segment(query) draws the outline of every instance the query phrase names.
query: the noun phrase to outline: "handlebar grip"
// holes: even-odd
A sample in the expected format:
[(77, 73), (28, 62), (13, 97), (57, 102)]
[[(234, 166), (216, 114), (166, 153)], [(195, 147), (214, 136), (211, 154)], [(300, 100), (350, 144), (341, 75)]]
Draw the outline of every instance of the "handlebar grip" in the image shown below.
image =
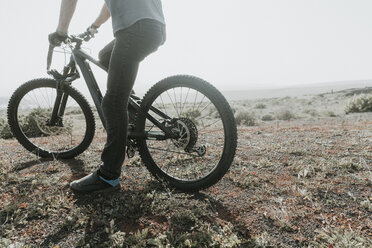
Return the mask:
[(47, 58), (47, 71), (49, 71), (52, 61), (54, 46), (50, 44), (49, 47)]

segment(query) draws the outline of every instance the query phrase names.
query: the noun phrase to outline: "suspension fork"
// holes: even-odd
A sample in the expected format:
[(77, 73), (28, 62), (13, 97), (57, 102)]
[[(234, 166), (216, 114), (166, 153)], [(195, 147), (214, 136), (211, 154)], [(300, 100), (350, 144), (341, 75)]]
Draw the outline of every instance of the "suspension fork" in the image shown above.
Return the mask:
[(57, 93), (56, 100), (55, 100), (53, 108), (51, 117), (49, 123), (51, 126), (61, 125), (60, 120), (61, 122), (61, 118), (64, 114), (68, 98), (68, 95), (63, 93), (63, 82), (57, 81), (57, 85), (56, 89)]
[(62, 94), (62, 99), (58, 114), (59, 117), (62, 117), (64, 115), (66, 106), (67, 105), (68, 95), (63, 93)]
[[(68, 94), (65, 94), (63, 90), (64, 85), (78, 78), (79, 78), (79, 74), (76, 69), (75, 61), (71, 55), (69, 64), (66, 66), (64, 68), (63, 74), (58, 73), (56, 70), (48, 71), (48, 74), (52, 75), (56, 81), (57, 85), (56, 84), (56, 89), (57, 95), (54, 104), (51, 117), (49, 121), (49, 125), (53, 126), (58, 125), (63, 125), (62, 120), (63, 115), (64, 115), (68, 99)], [(51, 55), (48, 55), (48, 69), (51, 61)], [(49, 49), (49, 54), (51, 51)]]

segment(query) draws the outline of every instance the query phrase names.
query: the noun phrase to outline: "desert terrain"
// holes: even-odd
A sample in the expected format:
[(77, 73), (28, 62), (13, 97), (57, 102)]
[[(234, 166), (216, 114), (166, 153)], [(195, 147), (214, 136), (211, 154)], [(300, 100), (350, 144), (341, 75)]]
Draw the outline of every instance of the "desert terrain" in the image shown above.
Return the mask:
[[(121, 178), (121, 191), (108, 195), (82, 196), (74, 195), (69, 188), (69, 182), (84, 176), (97, 168), (105, 139), (103, 128), (98, 126), (94, 140), (88, 150), (74, 159), (68, 160), (42, 159), (28, 152), (14, 139), (0, 139), (0, 199), (0, 247), (372, 247), (372, 112), (346, 114), (345, 110), (352, 100), (362, 94), (371, 95), (372, 90), (367, 88), (304, 95), (238, 100), (229, 100), (238, 124), (238, 146), (234, 162), (222, 180), (214, 186), (196, 193), (184, 193), (175, 191), (154, 179), (142, 164), (138, 155), (126, 161)], [(5, 119), (5, 110), (0, 118)]]

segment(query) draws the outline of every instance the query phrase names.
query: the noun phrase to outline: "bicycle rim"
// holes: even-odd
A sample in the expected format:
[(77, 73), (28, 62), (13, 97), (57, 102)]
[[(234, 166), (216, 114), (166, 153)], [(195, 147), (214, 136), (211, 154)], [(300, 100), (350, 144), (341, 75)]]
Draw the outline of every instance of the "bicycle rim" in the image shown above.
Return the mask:
[(21, 98), (16, 108), (16, 118), (18, 126), (27, 144), (30, 143), (31, 145), (25, 148), (35, 148), (34, 153), (42, 152), (56, 155), (61, 154), (65, 154), (73, 150), (83, 142), (87, 132), (87, 118), (75, 96), (72, 96), (63, 90), (63, 95), (67, 96), (67, 101), (63, 116), (59, 116), (57, 122), (51, 125), (50, 122), (53, 108), (57, 96), (57, 92), (55, 88), (55, 84), (49, 84), (47, 85), (39, 85), (28, 89)]
[[(145, 163), (154, 165), (161, 170), (160, 177), (173, 181), (172, 183), (194, 184), (197, 187), (194, 183), (202, 181), (213, 174), (219, 167), (223, 167), (218, 175), (213, 176), (219, 179), (224, 174), (230, 165), (231, 161), (222, 161), (224, 153), (229, 149), (227, 139), (229, 128), (226, 126), (231, 125), (231, 120), (229, 114), (226, 115), (226, 105), (212, 90), (209, 85), (200, 85), (200, 87), (194, 85), (174, 84), (157, 92), (146, 105), (151, 105), (162, 112), (169, 117), (168, 119), (158, 114), (156, 110), (149, 108), (148, 113), (161, 123), (167, 122), (166, 126), (174, 132), (179, 134), (179, 138), (160, 140), (153, 140), (151, 137), (164, 135), (164, 132), (146, 118), (144, 129), (150, 138), (145, 141), (147, 156), (142, 157)], [(231, 146), (231, 150), (232, 158), (235, 152), (235, 146)], [(200, 187), (209, 186), (210, 185), (206, 184)]]

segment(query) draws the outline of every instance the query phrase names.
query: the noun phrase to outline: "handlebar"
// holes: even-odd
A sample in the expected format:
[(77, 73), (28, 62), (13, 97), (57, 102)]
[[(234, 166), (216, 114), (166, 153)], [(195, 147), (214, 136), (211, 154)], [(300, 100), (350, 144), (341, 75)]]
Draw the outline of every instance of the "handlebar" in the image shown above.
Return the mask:
[[(74, 48), (80, 49), (81, 46), (83, 42), (87, 42), (93, 38), (94, 38), (94, 34), (88, 31), (85, 32), (78, 35), (74, 35), (68, 36), (64, 43), (70, 46), (70, 48), (76, 47)], [(47, 58), (47, 71), (49, 74), (50, 70), (50, 67), (52, 62), (53, 54), (55, 46), (54, 46), (50, 44), (49, 46)], [(75, 46), (73, 46), (73, 43), (75, 43)]]

